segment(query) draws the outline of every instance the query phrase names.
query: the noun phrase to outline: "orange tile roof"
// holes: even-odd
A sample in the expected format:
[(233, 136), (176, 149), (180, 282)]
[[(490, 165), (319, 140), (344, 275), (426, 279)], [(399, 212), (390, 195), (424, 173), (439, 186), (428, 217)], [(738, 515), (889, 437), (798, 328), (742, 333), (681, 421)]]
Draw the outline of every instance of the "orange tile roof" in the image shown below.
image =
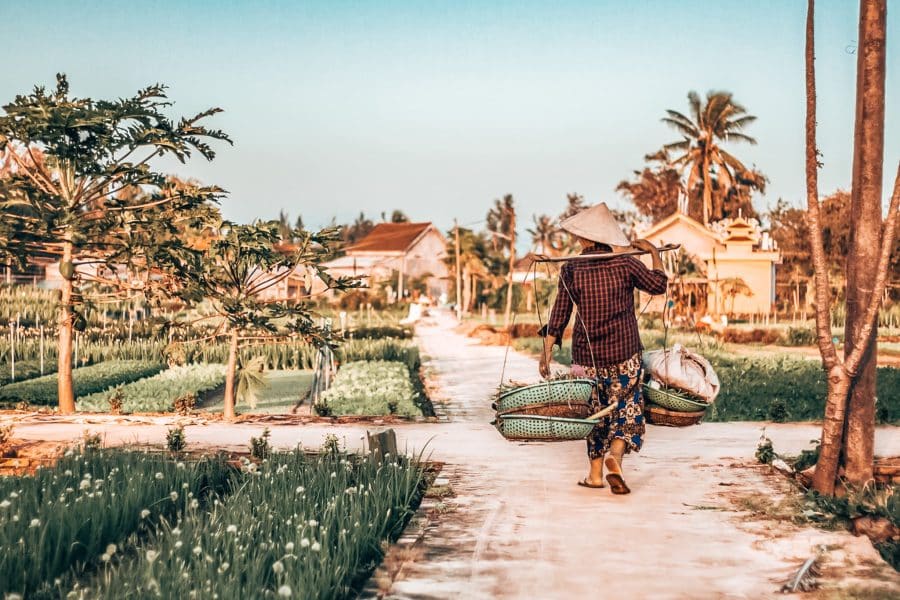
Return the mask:
[(346, 252), (404, 252), (432, 225), (429, 221), (424, 223), (378, 223), (369, 234), (357, 243), (346, 248)]

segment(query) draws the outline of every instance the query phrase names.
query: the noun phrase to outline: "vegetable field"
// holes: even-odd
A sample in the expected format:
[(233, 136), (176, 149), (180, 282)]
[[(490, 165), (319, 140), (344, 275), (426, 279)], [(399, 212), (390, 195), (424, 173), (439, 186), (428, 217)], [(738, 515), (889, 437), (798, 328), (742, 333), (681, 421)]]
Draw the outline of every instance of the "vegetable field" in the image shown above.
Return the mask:
[(109, 410), (109, 398), (114, 393), (118, 393), (122, 402), (121, 410), (125, 412), (160, 412), (172, 410), (175, 399), (186, 394), (199, 395), (215, 389), (223, 384), (225, 379), (225, 367), (219, 364), (197, 364), (170, 368), (153, 376), (138, 380), (123, 386), (88, 395), (78, 401), (78, 410), (85, 411), (103, 412)]
[(259, 464), (246, 461), (240, 470), (229, 467), (221, 458), (186, 461), (138, 453), (91, 450), (63, 458), (56, 467), (39, 471), (36, 476), (0, 479), (0, 593), (37, 597), (139, 598), (148, 597), (177, 598), (348, 598), (381, 557), (381, 542), (397, 536), (417, 503), (423, 484), (423, 468), (416, 459), (398, 458), (382, 464), (332, 450), (312, 458), (299, 451), (273, 455)]

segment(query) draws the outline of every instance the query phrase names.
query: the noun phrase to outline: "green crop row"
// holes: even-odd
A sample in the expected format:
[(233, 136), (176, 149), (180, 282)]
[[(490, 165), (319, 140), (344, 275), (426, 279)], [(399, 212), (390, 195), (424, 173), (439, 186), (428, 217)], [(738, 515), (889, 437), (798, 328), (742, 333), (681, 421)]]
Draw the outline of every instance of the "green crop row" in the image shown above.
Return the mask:
[(340, 368), (331, 387), (323, 393), (322, 404), (316, 408), (321, 414), (342, 415), (386, 415), (393, 414), (412, 417), (422, 415), (421, 410), (416, 406), (417, 393), (410, 379), (410, 374), (406, 366), (400, 362), (377, 361), (359, 361), (345, 364)]
[(145, 535), (156, 527), (161, 520), (171, 521), (194, 502), (201, 502), (210, 494), (224, 491), (228, 480), (228, 468), (222, 460), (205, 460), (193, 463), (179, 463), (142, 453), (87, 450), (84, 454), (66, 455), (52, 468), (38, 470), (34, 476), (0, 478), (0, 596), (11, 598), (15, 593), (22, 597), (66, 597), (65, 589), (73, 579), (107, 564), (127, 550), (127, 545), (134, 542), (136, 533)]
[(349, 460), (338, 452), (310, 458), (297, 451), (289, 454), (275, 454), (259, 466), (248, 464), (242, 484), (220, 504), (186, 510), (183, 518), (160, 527), (153, 536), (138, 545), (136, 552), (120, 563), (107, 565), (85, 591), (87, 597), (100, 599), (141, 598), (216, 598), (223, 600), (261, 598), (335, 599), (356, 597), (357, 588), (381, 558), (384, 541), (398, 537), (420, 494), (423, 473), (419, 464), (400, 457), (383, 464), (367, 460)]
[(186, 394), (199, 395), (217, 388), (223, 384), (225, 379), (225, 366), (218, 364), (194, 364), (196, 365), (175, 366), (150, 377), (138, 380), (123, 386), (96, 393), (80, 398), (77, 405), (79, 411), (107, 412), (110, 407), (110, 397), (114, 394), (118, 394), (122, 403), (121, 410), (125, 412), (160, 412), (172, 410), (175, 399)]
[[(74, 387), (76, 398), (103, 391), (115, 386), (154, 375), (164, 368), (161, 363), (145, 361), (110, 361), (73, 370)], [(58, 383), (56, 373), (28, 380), (9, 384), (0, 388), (0, 404), (15, 404), (21, 402), (36, 405), (54, 405), (58, 403)]]

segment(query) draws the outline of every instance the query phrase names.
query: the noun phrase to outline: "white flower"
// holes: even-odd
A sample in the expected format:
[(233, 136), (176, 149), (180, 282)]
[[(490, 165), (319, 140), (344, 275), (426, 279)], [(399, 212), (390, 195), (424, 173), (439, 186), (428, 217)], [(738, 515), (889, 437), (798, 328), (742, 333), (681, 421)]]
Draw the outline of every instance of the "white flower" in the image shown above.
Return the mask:
[(69, 469), (68, 469), (64, 471), (64, 475), (69, 476), (70, 476), (74, 473)]
[(236, 533), (237, 531), (237, 526), (233, 524), (227, 526), (226, 531), (228, 533)]
[(304, 492), (305, 490), (304, 486), (298, 486), (295, 491), (296, 494), (299, 494)]
[(147, 550), (146, 554), (146, 558), (148, 562), (153, 563), (159, 556), (159, 552), (154, 550)]
[(156, 474), (155, 472), (155, 479), (157, 480), (161, 480), (165, 478), (161, 472), (157, 472)]
[(105, 553), (110, 555), (110, 556), (114, 555), (117, 551), (117, 546), (114, 544), (109, 544), (106, 548)]
[(185, 490), (189, 488), (189, 484), (186, 482), (185, 481), (182, 485), (182, 489), (186, 489)]
[(308, 523), (310, 527), (314, 527), (318, 526), (318, 521), (312, 519), (308, 521)]
[(307, 538), (302, 538), (300, 542), (301, 547), (304, 548), (308, 548), (310, 545), (310, 540)]
[(174, 491), (172, 491), (169, 496), (173, 502), (177, 501), (178, 497), (178, 493)]
[(285, 546), (285, 551), (289, 553), (293, 552), (295, 545), (293, 542), (288, 542)]
[(226, 561), (222, 563), (218, 569), (220, 573), (222, 573), (228, 570), (230, 566), (230, 563)]
[(337, 473), (335, 472), (331, 472), (331, 478), (335, 478), (337, 477)]
[(176, 464), (176, 468), (179, 469), (185, 469), (185, 465), (183, 462), (179, 462), (177, 463)]
[(202, 550), (200, 546), (197, 546), (193, 548), (192, 552), (196, 555), (200, 555), (202, 552)]
[(315, 552), (319, 552), (321, 549), (321, 544), (318, 542), (316, 542), (312, 544), (310, 549)]
[(180, 528), (176, 527), (171, 531), (172, 535), (176, 536), (180, 536), (181, 532)]
[(31, 528), (35, 528), (39, 527), (41, 523), (39, 519), (35, 518), (30, 521), (30, 523), (29, 527)]
[(182, 547), (183, 546), (183, 542), (180, 540), (178, 540), (174, 545), (175, 548), (178, 549)]
[(199, 504), (198, 500), (196, 499), (192, 499), (190, 503), (190, 507), (194, 509), (198, 508)]
[(103, 553), (100, 558), (102, 562), (109, 562), (111, 558), (111, 556), (107, 553)]
[(283, 585), (278, 588), (277, 593), (279, 597), (286, 598), (292, 597), (292, 589), (287, 585)]
[(281, 574), (284, 572), (284, 566), (282, 562), (281, 561), (277, 561), (273, 563), (272, 568), (273, 571), (276, 575)]
[(86, 479), (84, 479), (80, 482), (79, 486), (79, 490), (86, 490), (90, 488), (91, 486), (90, 480)]
[(11, 504), (12, 503), (8, 500), (4, 499), (1, 503), (0, 501), (0, 508), (4, 508), (4, 509), (10, 506)]

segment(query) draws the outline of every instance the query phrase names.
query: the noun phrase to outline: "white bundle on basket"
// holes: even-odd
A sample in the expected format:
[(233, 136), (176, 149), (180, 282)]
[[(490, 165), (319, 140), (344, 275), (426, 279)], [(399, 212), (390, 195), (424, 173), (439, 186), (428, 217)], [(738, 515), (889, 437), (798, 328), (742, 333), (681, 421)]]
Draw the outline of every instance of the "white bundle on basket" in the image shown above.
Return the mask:
[(714, 401), (720, 390), (719, 380), (709, 361), (705, 358), (691, 351), (679, 344), (675, 344), (671, 349), (645, 352), (643, 358), (644, 367), (653, 380), (657, 381), (666, 386), (680, 390), (696, 396), (710, 403)]

